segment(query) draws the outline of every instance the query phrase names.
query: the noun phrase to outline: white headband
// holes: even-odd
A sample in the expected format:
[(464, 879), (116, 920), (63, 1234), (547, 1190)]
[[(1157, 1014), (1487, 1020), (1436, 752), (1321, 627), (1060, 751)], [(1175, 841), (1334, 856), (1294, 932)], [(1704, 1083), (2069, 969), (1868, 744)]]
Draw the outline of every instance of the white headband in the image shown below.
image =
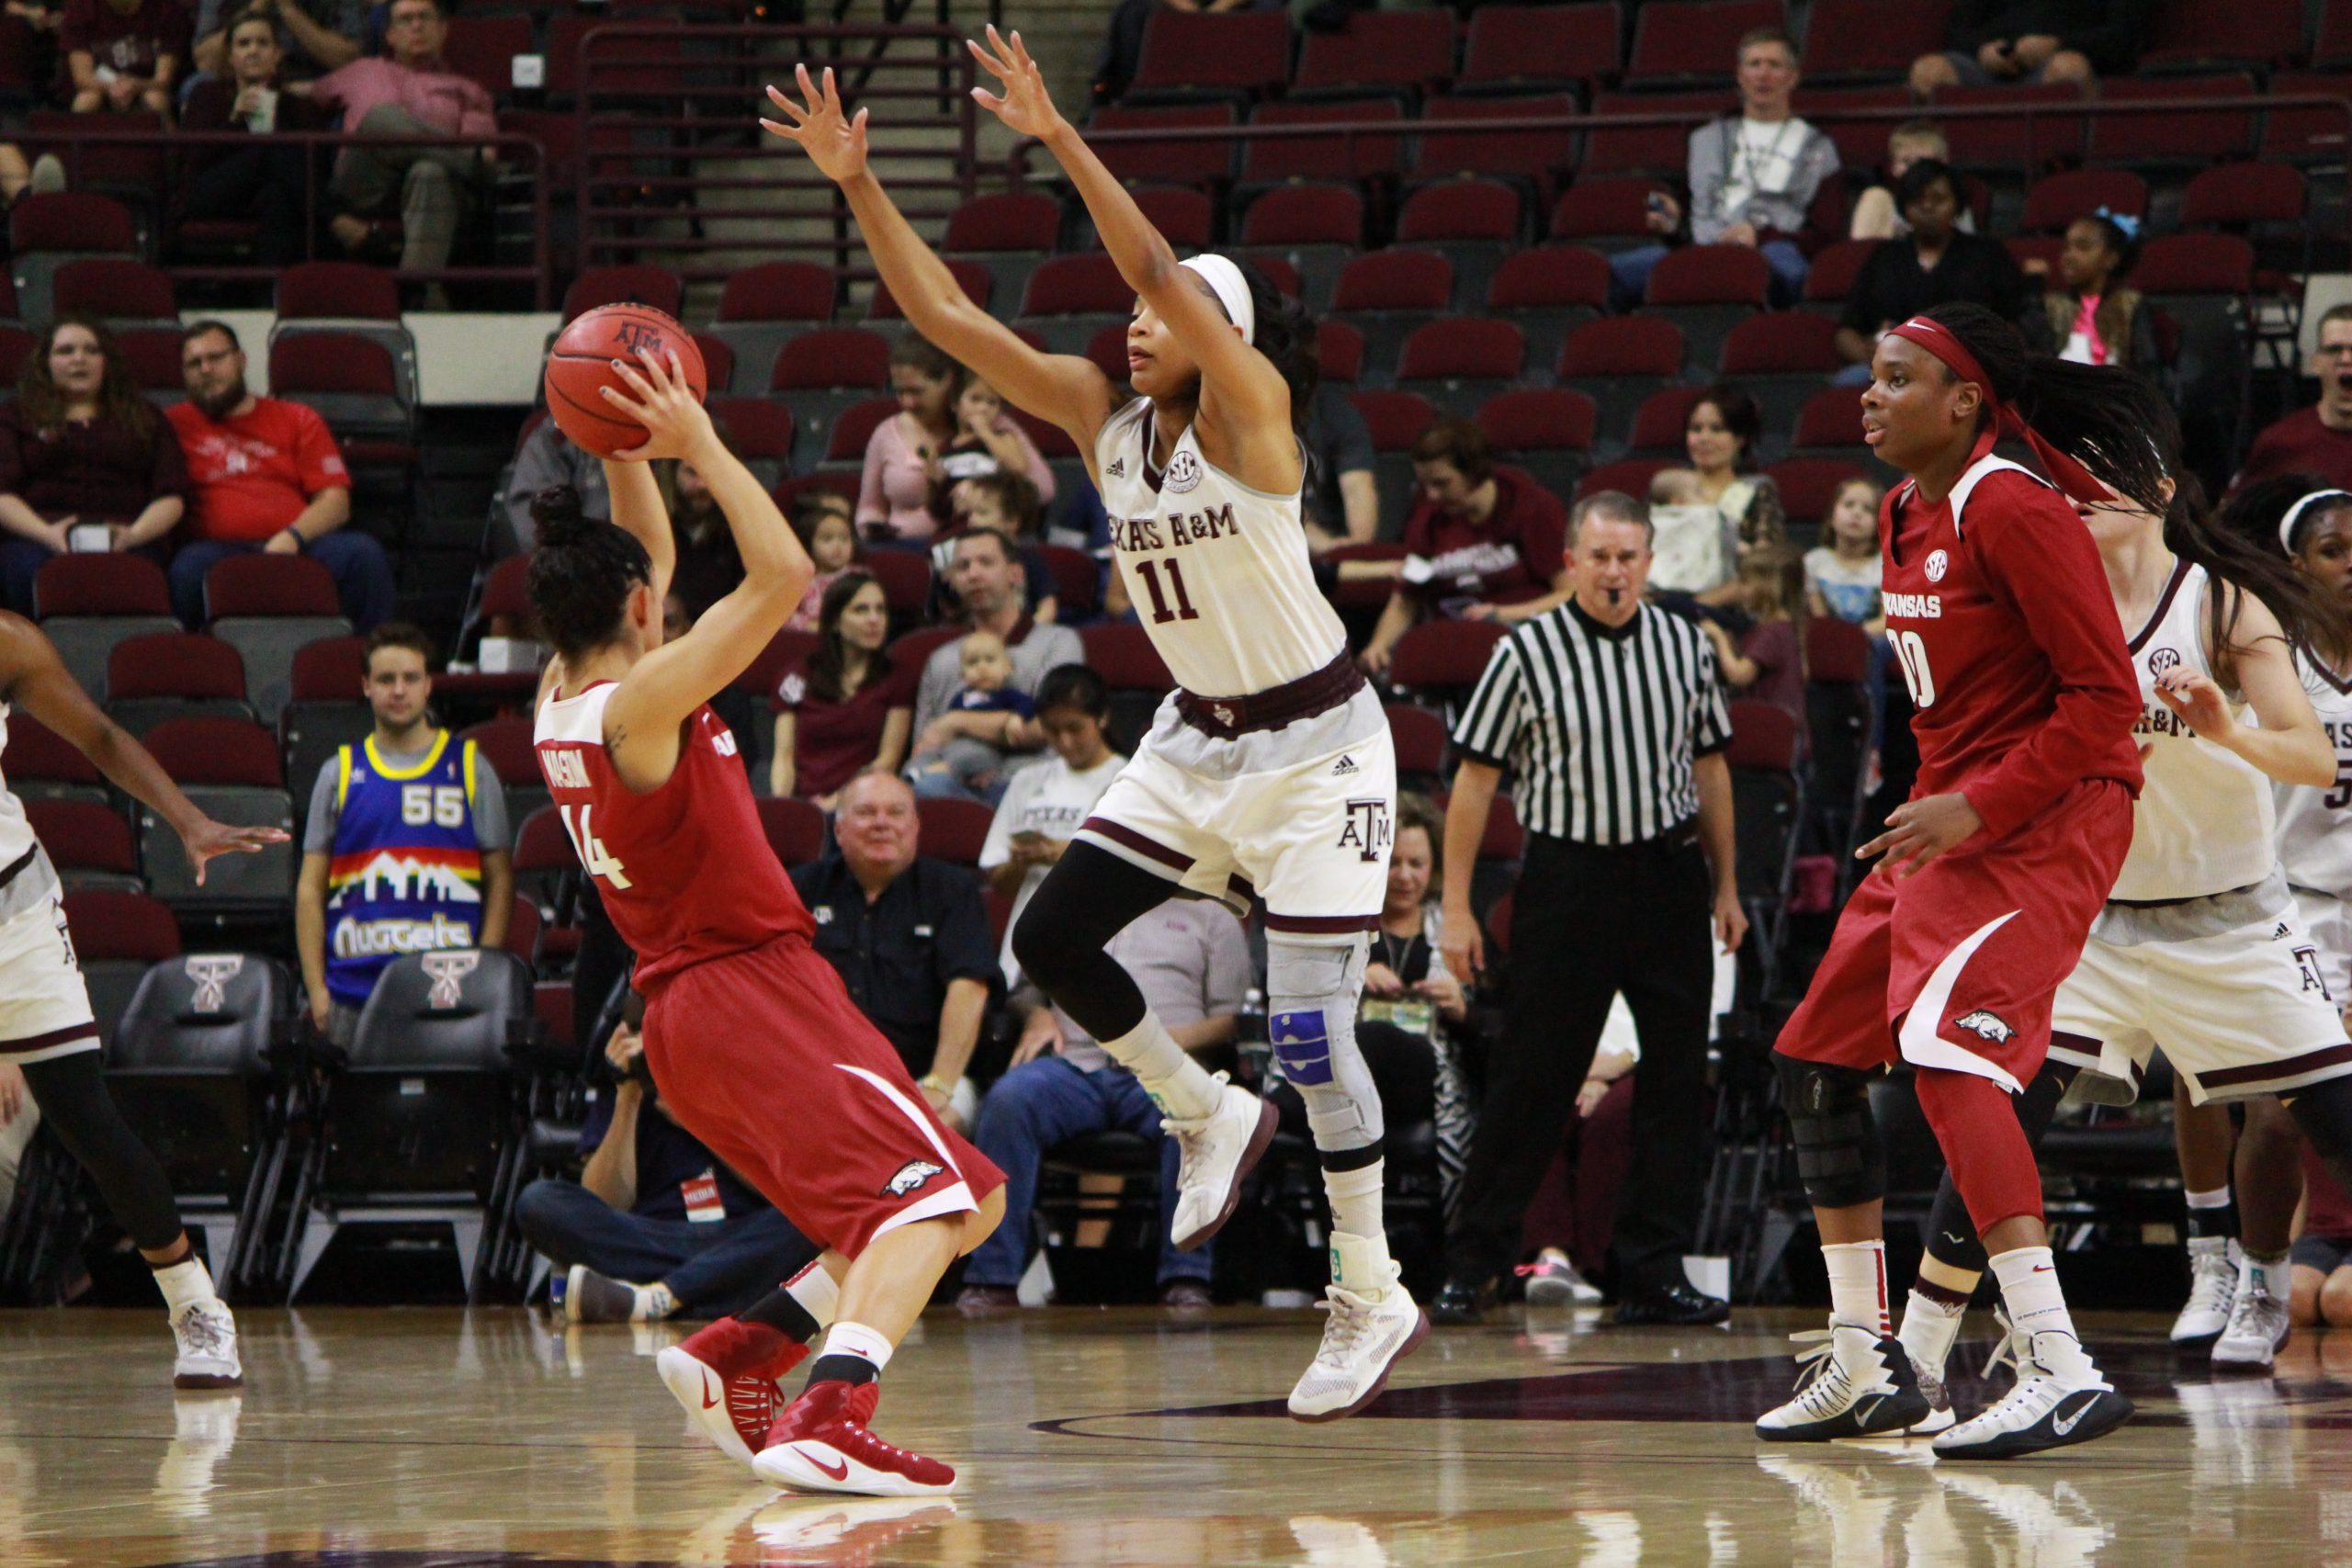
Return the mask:
[(1180, 265), (1207, 281), (1232, 324), (1239, 329), (1244, 343), (1254, 345), (1255, 309), (1250, 287), (1237, 264), (1219, 254), (1204, 253), (1182, 261)]
[(2332, 489), (2314, 491), (2299, 498), (2288, 510), (2281, 520), (2278, 532), (2282, 548), (2290, 556), (2294, 555), (2293, 533), (2306, 512), (2315, 509), (2328, 509), (2338, 503), (2352, 504), (2352, 492)]

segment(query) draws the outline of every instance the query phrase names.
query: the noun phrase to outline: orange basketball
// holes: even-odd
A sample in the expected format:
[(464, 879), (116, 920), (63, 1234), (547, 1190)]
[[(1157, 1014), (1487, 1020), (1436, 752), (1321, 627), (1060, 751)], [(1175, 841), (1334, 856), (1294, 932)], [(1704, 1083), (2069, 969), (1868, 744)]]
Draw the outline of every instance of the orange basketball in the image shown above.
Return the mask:
[(630, 389), (611, 367), (616, 357), (635, 364), (638, 349), (648, 349), (662, 362), (673, 352), (697, 400), (707, 396), (707, 377), (703, 358), (690, 333), (673, 318), (649, 306), (631, 302), (603, 305), (586, 311), (564, 327), (553, 344), (545, 371), (545, 395), (549, 412), (565, 435), (583, 450), (600, 457), (637, 446), (646, 439), (645, 428), (607, 401), (598, 389), (608, 386), (627, 393)]

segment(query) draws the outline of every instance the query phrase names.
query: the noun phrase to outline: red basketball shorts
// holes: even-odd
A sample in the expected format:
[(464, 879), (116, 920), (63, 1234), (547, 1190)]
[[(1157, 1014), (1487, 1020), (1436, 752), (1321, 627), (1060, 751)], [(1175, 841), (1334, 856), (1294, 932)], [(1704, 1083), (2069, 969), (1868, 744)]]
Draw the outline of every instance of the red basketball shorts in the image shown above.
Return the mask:
[(2050, 807), (2003, 840), (1966, 842), (1906, 878), (1872, 872), (1847, 904), (1807, 995), (1781, 1034), (1777, 1050), (1793, 1057), (1868, 1069), (1896, 1061), (1980, 1075), (2016, 1093), (2039, 1070), (2048, 1051), (2054, 994), (2073, 970), (2130, 847), (2133, 822), (2131, 792), (2114, 780), (2080, 783)]
[(661, 1094), (680, 1122), (814, 1240), (854, 1258), (876, 1236), (903, 1224), (970, 1211), (1005, 1180), (1002, 1172), (933, 1112), (893, 1048), (855, 1007), (831, 966), (797, 935), (678, 971), (648, 996), (644, 1033), (647, 1059)]

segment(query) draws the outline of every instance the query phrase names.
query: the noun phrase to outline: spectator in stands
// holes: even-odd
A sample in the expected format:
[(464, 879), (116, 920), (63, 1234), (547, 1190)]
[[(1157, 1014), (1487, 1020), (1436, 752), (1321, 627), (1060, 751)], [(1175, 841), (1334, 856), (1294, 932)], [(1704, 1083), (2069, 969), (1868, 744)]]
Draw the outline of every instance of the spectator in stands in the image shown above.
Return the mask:
[(434, 725), (430, 716), (432, 640), (415, 626), (387, 622), (367, 639), (364, 694), (375, 716), (372, 734), (322, 764), (311, 794), (295, 905), (297, 942), (311, 1021), (333, 1043), (348, 1045), (365, 1004), (384, 967), (402, 953), (436, 948), (502, 947), (513, 906), (512, 836), (501, 779), (468, 742)]
[[(1178, 1190), (1176, 1144), (1162, 1133), (1163, 1112), (1133, 1073), (1116, 1063), (1068, 1016), (1040, 998), (1027, 1015), (1010, 1070), (989, 1090), (974, 1128), (973, 1142), (1007, 1175), (1006, 1224), (968, 1257), (957, 1305), (967, 1313), (1011, 1308), (1032, 1248), (1031, 1217), (1042, 1160), (1053, 1147), (1086, 1134), (1119, 1129), (1152, 1140), (1160, 1149), (1158, 1281), (1165, 1305), (1194, 1310), (1209, 1306), (1213, 1246), (1179, 1253), (1169, 1238)], [(1107, 950), (1131, 975), (1180, 1047), (1197, 1052), (1230, 1042), (1251, 976), (1250, 954), (1241, 926), (1231, 912), (1215, 902), (1170, 899), (1135, 920), (1113, 939)]]
[(1756, 452), (1762, 434), (1762, 412), (1754, 397), (1736, 387), (1720, 383), (1708, 389), (1686, 414), (1685, 443), (1690, 468), (1663, 469), (1652, 479), (1650, 513), (1656, 531), (1651, 582), (1656, 588), (1695, 594), (1702, 604), (1724, 604), (1738, 562), (1751, 548), (1785, 541), (1785, 513), (1775, 483), (1756, 471)]
[[(388, 6), (379, 0), (255, 0), (258, 5), (274, 15), (290, 39), (293, 51), (305, 58), (317, 72), (330, 73), (383, 50), (390, 31)], [(203, 65), (205, 40), (200, 36), (198, 47), (199, 65)]]
[(2148, 0), (1962, 0), (1952, 9), (1947, 50), (1921, 56), (1911, 65), (1910, 83), (1914, 93), (1924, 100), (1944, 87), (2093, 82), (2100, 74), (2126, 74), (2132, 70), (2154, 9)]
[(861, 530), (876, 539), (925, 540), (939, 530), (932, 502), (943, 478), (943, 458), (952, 443), (966, 437), (980, 442), (1001, 466), (1027, 475), (1046, 502), (1054, 496), (1054, 479), (1034, 443), (1001, 407), (983, 435), (967, 425), (960, 402), (968, 377), (963, 367), (920, 335), (908, 331), (892, 346), (888, 373), (900, 412), (876, 426), (866, 448), (856, 514)]
[[(410, 273), (435, 271), (447, 267), (470, 195), (481, 182), (499, 130), (488, 92), (473, 80), (447, 70), (441, 57), (447, 32), (446, 0), (393, 0), (387, 17), (387, 56), (352, 61), (311, 85), (318, 102), (342, 112), (344, 131), (385, 141), (345, 148), (333, 176), (333, 191), (342, 209), (329, 225), (345, 249), (356, 254), (367, 248), (375, 233), (370, 220), (398, 209), (402, 236), (400, 269)], [(480, 146), (402, 144), (393, 138), (457, 135), (477, 140)], [(447, 293), (437, 280), (425, 285), (427, 309), (447, 309)]]
[(2290, 1321), (2298, 1327), (2352, 1327), (2352, 1199), (2328, 1171), (2324, 1160), (2306, 1145), (2301, 1155), (2305, 1223), (2291, 1249)]
[(853, 568), (859, 550), (852, 507), (847, 498), (831, 491), (816, 490), (802, 496), (795, 504), (791, 524), (817, 570), (800, 604), (786, 621), (786, 629), (813, 633), (820, 630), (823, 602), (831, 586)]
[(1002, 774), (1006, 752), (1035, 730), (1035, 703), (1029, 695), (1011, 686), (1012, 662), (1002, 638), (991, 631), (975, 629), (960, 638), (958, 669), (962, 683), (950, 699), (948, 709), (919, 736), (909, 773), (921, 795), (935, 797), (956, 793), (994, 807), (1001, 799), (1009, 780)]
[(854, 1001), (899, 1052), (932, 1108), (960, 1131), (969, 1126), (978, 1105), (977, 1089), (965, 1075), (991, 999), (1002, 985), (978, 880), (968, 870), (917, 854), (920, 822), (914, 793), (901, 779), (869, 773), (844, 786), (834, 823), (835, 849), (791, 873), (794, 885), (816, 920), (814, 946), (841, 973)]
[(542, 1178), (518, 1193), (515, 1219), (533, 1247), (566, 1270), (563, 1314), (570, 1323), (654, 1322), (672, 1317), (713, 1318), (741, 1312), (815, 1258), (819, 1251), (772, 1205), (673, 1119), (644, 1066), (641, 1035), (625, 1024), (612, 1035), (605, 1055), (620, 1077), (617, 1086), (597, 1095), (581, 1135), (579, 1149), (586, 1162), (579, 1181)]
[(1559, 499), (1517, 468), (1495, 464), (1485, 432), (1473, 420), (1447, 415), (1417, 438), (1411, 453), (1420, 497), (1405, 523), (1404, 544), (1408, 554), (1396, 585), (1358, 661), (1369, 674), (1386, 671), (1396, 642), (1415, 624), (1431, 614), (1460, 619), (1490, 619), (1514, 625), (1565, 603), (1572, 588), (1565, 563), (1566, 513)]
[(1780, 705), (1803, 724), (1805, 715), (1804, 649), (1799, 619), (1805, 608), (1803, 558), (1781, 544), (1758, 547), (1742, 558), (1731, 584), (1736, 595), (1729, 601), (1751, 624), (1736, 638), (1717, 618), (1702, 618), (1699, 624), (1713, 644), (1724, 684), (1739, 696)]
[(831, 811), (842, 787), (865, 773), (894, 775), (905, 760), (912, 729), (914, 671), (898, 668), (886, 650), (889, 617), (883, 590), (872, 576), (853, 570), (842, 574), (826, 592), (818, 627), (819, 646), (801, 666), (785, 672), (773, 703), (775, 715), (770, 783), (774, 796), (808, 798)]
[(1310, 456), (1309, 479), (1303, 498), (1309, 547), (1318, 554), (1339, 545), (1370, 543), (1379, 534), (1379, 497), (1374, 476), (1375, 455), (1369, 429), (1361, 412), (1336, 384), (1323, 381), (1311, 398), (1302, 439)]
[(1014, 776), (1001, 801), (978, 860), (996, 893), (1012, 900), (999, 962), (1009, 987), (1018, 987), (1022, 976), (1009, 935), (1033, 894), (1126, 760), (1110, 746), (1106, 732), (1109, 712), (1108, 691), (1101, 676), (1081, 664), (1069, 664), (1050, 671), (1038, 688), (1035, 716), (1053, 755)]
[(1884, 620), (1880, 597), (1882, 569), (1877, 517), (1882, 489), (1871, 479), (1857, 478), (1846, 480), (1838, 488), (1821, 530), (1826, 538), (1804, 557), (1809, 610), (1814, 615), (1833, 616), (1860, 626), (1873, 637), (1883, 635)]
[[(2312, 472), (2332, 487), (2352, 488), (2352, 303), (2330, 307), (2318, 321), (2311, 373), (2318, 378), (2320, 391), (2317, 404), (2290, 414), (2264, 429), (2256, 438), (2232, 487), (2233, 491), (2259, 479), (2291, 472)], [(9, 520), (0, 510), (0, 524)]]
[(200, 76), (191, 86), (182, 110), (181, 126), (190, 131), (243, 131), (252, 139), (248, 146), (197, 145), (183, 153), (183, 211), (193, 219), (252, 220), (256, 226), (255, 258), (262, 265), (283, 268), (301, 260), (309, 252), (306, 219), (311, 208), (305, 190), (311, 162), (303, 146), (273, 140), (275, 132), (324, 130), (329, 119), (309, 96), (286, 91), (280, 76), (282, 59), (275, 25), (267, 12), (249, 12), (230, 25), (227, 40), (228, 77)]
[[(1951, 162), (1948, 138), (1931, 120), (1917, 119), (1899, 124), (1890, 135), (1883, 182), (1870, 186), (1858, 199), (1849, 223), (1849, 237), (1857, 240), (1880, 240), (1907, 236), (1910, 227), (1901, 212), (1894, 187), (1910, 166), (1922, 159), (1932, 158), (1948, 164)], [(1975, 232), (1973, 213), (1966, 208), (1964, 203), (1955, 224), (1962, 232)]]
[(531, 521), (531, 499), (552, 485), (569, 485), (580, 493), (581, 515), (604, 518), (613, 511), (612, 496), (605, 489), (605, 465), (598, 458), (572, 445), (571, 438), (556, 427), (555, 420), (542, 418), (514, 450), (514, 470), (506, 478), (506, 493), (500, 502), (506, 509), (506, 524), (514, 530), (514, 549), (527, 557), (538, 535), (538, 525)]
[[(1688, 170), (1690, 238), (1701, 244), (1735, 244), (1757, 249), (1770, 265), (1781, 301), (1792, 301), (1802, 290), (1809, 265), (1798, 239), (1822, 182), (1838, 172), (1840, 162), (1832, 140), (1792, 112), (1792, 96), (1800, 77), (1798, 53), (1788, 33), (1775, 26), (1752, 30), (1741, 39), (1736, 58), (1741, 113), (1705, 123), (1690, 134)], [(1639, 303), (1651, 273), (1668, 250), (1662, 243), (1622, 252), (1611, 259), (1613, 293), (1622, 310)], [(1654, 233), (1670, 237), (1679, 227), (1681, 213), (1670, 197), (1655, 197), (1647, 223)]]
[(688, 625), (742, 581), (745, 570), (729, 524), (712, 496), (707, 481), (690, 462), (681, 459), (666, 476), (677, 558), (671, 586), (683, 602)]
[[(964, 628), (991, 632), (1004, 641), (1012, 665), (1009, 686), (1034, 700), (1046, 673), (1058, 665), (1085, 662), (1083, 646), (1075, 631), (1061, 626), (1038, 624), (1023, 611), (1027, 573), (1012, 541), (1001, 531), (975, 527), (956, 538), (950, 581), (962, 604)], [(933, 649), (922, 672), (916, 693), (914, 725), (917, 750), (928, 749), (961, 734), (1011, 745), (1006, 765), (1008, 774), (1033, 761), (1045, 740), (1032, 725), (1008, 736), (1005, 719), (1000, 713), (952, 713), (953, 699), (963, 686), (960, 639)], [(922, 793), (965, 796), (953, 774), (927, 775), (917, 786)]]
[(1000, 474), (1024, 475), (1028, 469), (1035, 445), (1024, 446), (1026, 433), (1007, 415), (1000, 394), (984, 380), (967, 374), (954, 405), (954, 432), (939, 451), (932, 504), (934, 521), (946, 527), (961, 509), (958, 491), (965, 480)]
[(40, 568), (51, 555), (74, 549), (138, 551), (162, 561), (166, 537), (183, 515), (188, 479), (180, 443), (170, 423), (141, 394), (109, 331), (96, 319), (67, 313), (52, 323), (36, 352), (26, 356), (15, 401), (0, 413), (0, 554), (8, 608), (29, 617), (34, 612), (33, 583)]
[(66, 0), (59, 28), (59, 43), (67, 62), (71, 109), (76, 113), (127, 112), (165, 116), (171, 111), (175, 80), (190, 55), (189, 15), (179, 0)]
[(2042, 294), (2051, 338), (2062, 358), (2084, 364), (2129, 366), (2154, 372), (2161, 367), (2153, 315), (2137, 291), (2122, 284), (2136, 259), (2139, 220), (2101, 209), (2069, 224), (2058, 265), (2064, 287)]
[(390, 618), (397, 598), (390, 559), (375, 538), (345, 527), (351, 516), (350, 475), (322, 417), (304, 404), (253, 394), (244, 380), (246, 359), (233, 329), (210, 320), (191, 323), (182, 333), (183, 371), (189, 397), (166, 412), (187, 458), (190, 536), (169, 568), (175, 613), (192, 628), (204, 624), (204, 577), (214, 564), (231, 555), (252, 552), (311, 555), (334, 575), (345, 614), (364, 633)]
[(1023, 474), (999, 469), (963, 479), (954, 487), (950, 533), (933, 543), (931, 552), (933, 566), (933, 600), (928, 619), (944, 623), (960, 618), (961, 605), (953, 586), (955, 540), (975, 526), (1001, 532), (1014, 543), (1024, 572), (1023, 604), (1032, 619), (1043, 625), (1057, 622), (1060, 611), (1056, 578), (1042, 550), (1042, 506), (1036, 489)]
[(1837, 377), (1839, 384), (1862, 385), (1869, 381), (1869, 364), (1878, 339), (1886, 330), (1933, 306), (1960, 300), (1984, 305), (2011, 321), (2026, 322), (2031, 304), (2027, 281), (2007, 250), (1998, 240), (1962, 231), (1956, 226), (1961, 206), (1958, 181), (1951, 167), (1938, 159), (1915, 161), (1897, 183), (1897, 197), (1910, 231), (1907, 243), (1882, 243), (1861, 265), (1849, 293), (1834, 343), (1849, 367)]

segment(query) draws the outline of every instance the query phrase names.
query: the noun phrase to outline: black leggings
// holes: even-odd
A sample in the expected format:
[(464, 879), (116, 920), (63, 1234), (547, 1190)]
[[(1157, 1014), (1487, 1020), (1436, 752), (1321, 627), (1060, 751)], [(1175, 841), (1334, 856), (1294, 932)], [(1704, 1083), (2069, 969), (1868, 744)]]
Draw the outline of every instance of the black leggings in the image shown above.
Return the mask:
[(123, 1120), (106, 1087), (99, 1051), (89, 1050), (23, 1066), (28, 1086), (45, 1122), (96, 1182), (113, 1216), (142, 1252), (161, 1252), (175, 1247), (184, 1232), (173, 1190), (160, 1164)]
[[(1982, 1274), (1989, 1266), (1986, 1251), (1948, 1168), (1940, 1182), (1930, 1213), (1926, 1254), (1952, 1268)], [(2015, 1101), (2015, 1108), (2029, 1146), (2037, 1149), (2053, 1119), (2058, 1105), (2079, 1070), (2075, 1064), (2048, 1059)]]
[(1126, 970), (1106, 953), (1108, 942), (1135, 919), (1174, 895), (1176, 885), (1087, 842), (1072, 841), (1032, 897), (1012, 933), (1012, 951), (1024, 974), (1095, 1041), (1117, 1040), (1137, 1028), (1146, 1014), (1146, 1000)]

